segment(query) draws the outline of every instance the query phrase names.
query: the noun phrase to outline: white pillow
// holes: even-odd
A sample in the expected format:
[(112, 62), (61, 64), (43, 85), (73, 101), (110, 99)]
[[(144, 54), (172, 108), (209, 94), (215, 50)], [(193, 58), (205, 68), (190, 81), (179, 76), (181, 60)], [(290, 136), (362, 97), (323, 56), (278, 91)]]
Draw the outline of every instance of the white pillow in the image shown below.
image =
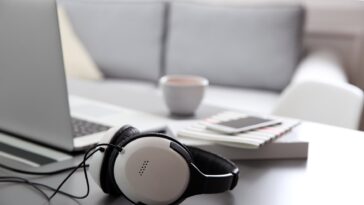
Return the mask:
[(71, 23), (64, 8), (62, 6), (58, 6), (58, 15), (61, 37), (63, 54), (65, 70), (67, 77), (71, 77), (92, 80), (100, 80), (104, 77), (101, 72), (83, 45), (74, 31)]

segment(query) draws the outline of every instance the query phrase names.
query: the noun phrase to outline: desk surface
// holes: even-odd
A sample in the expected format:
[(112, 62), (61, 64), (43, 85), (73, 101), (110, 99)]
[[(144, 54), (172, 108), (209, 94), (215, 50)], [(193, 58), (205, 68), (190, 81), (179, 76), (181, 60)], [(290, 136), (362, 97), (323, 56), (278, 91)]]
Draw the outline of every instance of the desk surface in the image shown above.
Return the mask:
[[(238, 185), (233, 191), (221, 194), (194, 196), (181, 203), (187, 205), (205, 204), (212, 205), (223, 205), (245, 204), (264, 205), (321, 204), (364, 204), (364, 197), (362, 193), (364, 189), (364, 133), (345, 129), (311, 123), (304, 123), (296, 129), (299, 134), (307, 138), (310, 142), (308, 160), (269, 160), (237, 161), (241, 173)], [(43, 197), (29, 187), (13, 184), (0, 184), (0, 204), (12, 205), (19, 204), (48, 204)], [(105, 195), (90, 179), (91, 191), (90, 196), (83, 200), (74, 201), (61, 195), (56, 196), (51, 205), (85, 204), (92, 205), (111, 204), (126, 205), (131, 203), (126, 200)], [(81, 195), (86, 191), (86, 186), (82, 172), (77, 172), (64, 187), (65, 191)], [(56, 187), (66, 175), (65, 174), (41, 178), (33, 178), (33, 180)], [(64, 163), (51, 166), (47, 169), (54, 169), (58, 167), (77, 163), (78, 158)], [(12, 173), (1, 171), (1, 175), (11, 175)], [(162, 113), (162, 109), (155, 111)]]

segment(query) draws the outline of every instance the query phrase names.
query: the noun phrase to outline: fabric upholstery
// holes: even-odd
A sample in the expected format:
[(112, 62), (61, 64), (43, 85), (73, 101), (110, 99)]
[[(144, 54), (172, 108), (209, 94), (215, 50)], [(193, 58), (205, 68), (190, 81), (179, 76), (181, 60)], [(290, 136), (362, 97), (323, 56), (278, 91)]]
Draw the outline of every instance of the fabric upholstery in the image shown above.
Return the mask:
[(301, 55), (301, 47), (304, 11), (300, 5), (279, 5), (231, 6), (213, 5), (202, 3), (171, 3), (170, 16), (168, 27), (168, 35), (166, 61), (166, 72), (170, 74), (193, 74), (207, 77), (212, 84), (232, 86), (281, 90), (288, 84)]
[(165, 4), (163, 2), (141, 1), (125, 1), (95, 0), (91, 1), (77, 0), (59, 0), (59, 4), (63, 5), (66, 9), (77, 33), (96, 62), (105, 75), (104, 77), (138, 79), (152, 81), (157, 81), (160, 75), (161, 57), (161, 52)]

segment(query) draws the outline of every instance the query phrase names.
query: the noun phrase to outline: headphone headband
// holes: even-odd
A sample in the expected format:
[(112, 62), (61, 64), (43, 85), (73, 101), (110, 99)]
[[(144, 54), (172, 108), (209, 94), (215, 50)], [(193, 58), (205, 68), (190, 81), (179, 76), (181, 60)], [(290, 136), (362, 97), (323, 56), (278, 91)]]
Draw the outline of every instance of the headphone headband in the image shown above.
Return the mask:
[(186, 197), (198, 194), (209, 193), (220, 193), (225, 191), (232, 190), (236, 185), (238, 181), (239, 175), (239, 170), (237, 166), (229, 160), (217, 155), (203, 150), (195, 147), (187, 146), (193, 158), (193, 162), (190, 167), (191, 173), (191, 183), (186, 193)]

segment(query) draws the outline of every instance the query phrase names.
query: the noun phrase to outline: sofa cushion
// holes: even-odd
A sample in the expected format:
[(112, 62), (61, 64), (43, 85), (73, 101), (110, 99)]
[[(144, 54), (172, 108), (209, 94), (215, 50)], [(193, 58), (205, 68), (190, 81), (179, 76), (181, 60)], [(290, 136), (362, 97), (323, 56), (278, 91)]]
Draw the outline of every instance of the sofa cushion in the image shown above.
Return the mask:
[(93, 0), (94, 1), (72, 0), (59, 0), (58, 2), (65, 7), (76, 32), (106, 77), (138, 79), (152, 81), (157, 81), (160, 76), (161, 62), (161, 41), (163, 33), (164, 16), (165, 4), (161, 2), (125, 1)]
[(270, 114), (278, 101), (280, 94), (276, 92), (265, 90), (252, 89), (244, 88), (235, 88), (223, 86), (210, 86), (207, 90), (204, 99), (204, 103), (233, 110), (239, 110), (253, 113), (262, 114)]
[(171, 7), (169, 25), (169, 34), (167, 44), (166, 72), (170, 74), (192, 74), (201, 75), (208, 78), (212, 84), (277, 90), (281, 90), (288, 84), (301, 55), (301, 36), (303, 27), (304, 11), (300, 5), (244, 6), (230, 6), (189, 3), (172, 3)]

